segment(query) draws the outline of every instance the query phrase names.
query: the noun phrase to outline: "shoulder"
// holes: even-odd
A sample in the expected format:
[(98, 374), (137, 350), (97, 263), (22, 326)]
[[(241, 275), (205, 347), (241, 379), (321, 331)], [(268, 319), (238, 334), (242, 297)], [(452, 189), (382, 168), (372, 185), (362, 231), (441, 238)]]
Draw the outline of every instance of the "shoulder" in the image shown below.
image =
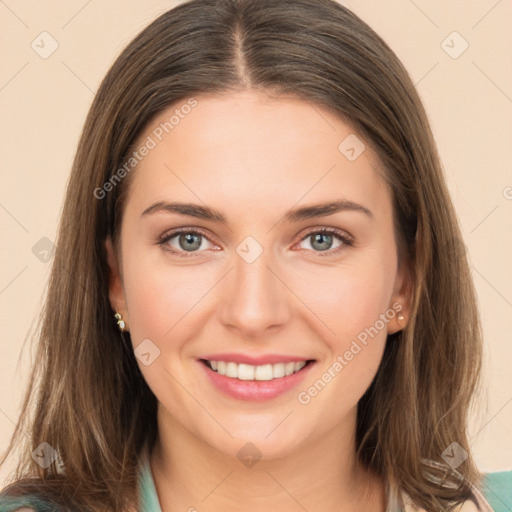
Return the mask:
[(21, 497), (5, 496), (0, 495), (0, 512), (55, 512), (56, 510), (55, 506), (43, 500), (39, 497), (34, 495), (29, 495)]
[(456, 512), (510, 512), (512, 509), (512, 471), (503, 471), (505, 472), (489, 473), (485, 474), (481, 486), (481, 491), (475, 488), (473, 492), (474, 499), (468, 500), (458, 508)]
[(54, 503), (49, 499), (44, 497), (44, 492), (45, 486), (38, 478), (28, 478), (13, 482), (0, 490), (0, 512), (55, 512), (59, 510), (59, 506)]
[[(489, 473), (485, 474), (481, 486), (481, 491), (473, 487), (473, 498), (464, 502), (455, 509), (455, 512), (512, 512), (512, 471), (503, 471), (505, 472)], [(405, 512), (427, 512), (414, 506), (413, 506), (408, 496), (404, 494)]]
[(4, 496), (0, 495), (0, 512), (50, 512), (56, 509), (50, 505), (39, 497), (34, 495), (20, 496)]
[(491, 506), (494, 512), (509, 512), (512, 508), (512, 471), (502, 471), (485, 474), (482, 484), (482, 492), (485, 498)]

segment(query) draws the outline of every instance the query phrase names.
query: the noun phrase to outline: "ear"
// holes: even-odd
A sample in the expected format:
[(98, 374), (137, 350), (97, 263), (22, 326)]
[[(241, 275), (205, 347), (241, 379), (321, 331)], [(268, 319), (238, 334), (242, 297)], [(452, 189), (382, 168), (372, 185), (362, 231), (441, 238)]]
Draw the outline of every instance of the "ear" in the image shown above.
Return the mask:
[(128, 331), (128, 314), (122, 279), (119, 262), (110, 236), (108, 236), (104, 242), (109, 270), (109, 298), (112, 309), (116, 312), (121, 314), (126, 326), (125, 331)]
[(411, 309), (413, 284), (410, 270), (404, 262), (401, 262), (398, 269), (393, 292), (389, 305), (389, 310), (395, 313), (387, 325), (387, 333), (392, 334), (404, 329), (409, 322)]

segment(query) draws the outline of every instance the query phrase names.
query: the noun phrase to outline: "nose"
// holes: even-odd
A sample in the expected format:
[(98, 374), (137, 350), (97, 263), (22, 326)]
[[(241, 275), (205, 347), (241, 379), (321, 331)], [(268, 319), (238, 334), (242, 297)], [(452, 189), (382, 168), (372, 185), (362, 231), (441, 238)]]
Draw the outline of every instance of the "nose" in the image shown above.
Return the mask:
[(267, 259), (265, 250), (256, 260), (250, 264), (236, 254), (234, 262), (234, 270), (228, 274), (218, 310), (222, 324), (229, 329), (238, 331), (238, 336), (254, 339), (263, 339), (270, 331), (274, 332), (286, 324), (290, 315), (290, 306), (287, 301), (289, 291), (272, 262)]

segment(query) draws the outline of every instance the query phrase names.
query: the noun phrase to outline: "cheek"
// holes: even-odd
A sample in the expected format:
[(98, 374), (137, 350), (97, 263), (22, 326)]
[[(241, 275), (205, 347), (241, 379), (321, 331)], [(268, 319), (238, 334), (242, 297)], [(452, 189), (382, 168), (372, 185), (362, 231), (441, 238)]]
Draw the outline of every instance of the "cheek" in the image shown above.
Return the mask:
[[(147, 383), (160, 402), (177, 418), (190, 408), (187, 396), (176, 382), (190, 382), (189, 368), (182, 364), (187, 355), (189, 343), (197, 335), (198, 327), (197, 315), (201, 308), (201, 301), (213, 286), (214, 282), (203, 272), (199, 271), (199, 267), (177, 268), (161, 264), (155, 265), (150, 261), (143, 258), (134, 258), (131, 263), (126, 261), (124, 280), (129, 314), (130, 334), (135, 351), (143, 341), (149, 339), (160, 350), (157, 358), (147, 366), (138, 360), (139, 367)], [(189, 385), (188, 390), (193, 391)]]
[[(304, 302), (323, 323), (322, 329), (333, 350), (341, 350), (367, 328), (371, 327), (379, 320), (380, 316), (391, 308), (390, 299), (393, 292), (396, 262), (391, 254), (385, 257), (370, 254), (368, 257), (341, 264), (337, 267), (325, 268), (307, 278), (308, 273), (301, 273), (301, 279), (296, 281), (294, 289)], [(381, 321), (378, 325), (382, 331)], [(387, 331), (384, 327), (384, 338)]]
[(130, 271), (126, 272), (125, 279), (125, 285), (132, 338), (136, 344), (138, 339), (151, 337), (163, 341), (174, 338), (182, 325), (186, 325), (193, 314), (194, 306), (199, 303), (213, 286), (213, 281), (202, 271), (197, 267), (190, 267), (186, 269), (145, 267), (142, 263)]
[(206, 266), (185, 264), (181, 265), (170, 259), (162, 248), (142, 241), (145, 235), (136, 231), (128, 234), (123, 241), (123, 277), (124, 287), (129, 315), (129, 323), (132, 340), (135, 346), (145, 338), (153, 339), (163, 349), (168, 339), (178, 339), (175, 333), (184, 327), (193, 315), (194, 308), (215, 284), (213, 275)]
[(392, 246), (386, 253), (382, 250), (368, 251), (365, 256), (330, 269), (324, 269), (315, 276), (301, 281), (298, 292), (305, 302), (318, 317), (316, 321), (318, 331), (323, 333), (323, 338), (328, 355), (320, 364), (321, 382), (316, 381), (306, 384), (313, 386), (310, 396), (307, 387), (303, 389), (305, 395), (299, 398), (299, 403), (306, 403), (314, 397), (315, 407), (319, 407), (318, 414), (323, 414), (322, 409), (332, 410), (328, 405), (333, 401), (337, 404), (336, 413), (338, 421), (351, 408), (355, 405), (370, 385), (377, 371), (382, 358), (387, 338), (387, 323), (396, 315), (390, 304), (396, 273), (396, 263), (395, 254)]
[[(309, 286), (302, 289), (304, 300), (321, 320), (316, 320), (318, 331), (322, 331), (326, 357), (321, 362), (318, 373), (312, 381), (304, 383), (297, 397), (298, 403), (309, 406), (303, 410), (325, 417), (326, 424), (341, 421), (348, 411), (354, 408), (373, 380), (381, 362), (387, 338), (387, 324), (395, 313), (389, 304), (393, 283), (389, 276), (392, 272), (385, 272), (385, 265), (380, 262), (376, 262), (372, 265), (341, 267), (319, 279), (314, 280)], [(305, 294), (307, 289), (311, 290), (309, 296)]]

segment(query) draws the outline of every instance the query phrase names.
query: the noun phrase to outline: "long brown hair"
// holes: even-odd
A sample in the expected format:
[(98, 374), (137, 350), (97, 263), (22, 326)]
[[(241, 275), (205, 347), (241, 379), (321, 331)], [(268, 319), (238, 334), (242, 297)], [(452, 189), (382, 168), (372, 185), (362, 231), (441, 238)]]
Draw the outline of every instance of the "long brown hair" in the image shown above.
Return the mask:
[[(466, 431), (469, 411), (477, 387), (481, 363), (481, 333), (473, 285), (455, 213), (446, 187), (439, 158), (424, 108), (404, 67), (383, 40), (350, 10), (330, 0), (194, 0), (178, 5), (155, 20), (132, 41), (115, 61), (97, 92), (83, 129), (66, 193), (33, 370), (16, 430), (2, 462), (15, 446), (23, 446), (13, 484), (3, 492), (7, 496), (36, 491), (72, 509), (118, 511), (133, 507), (137, 499), (137, 466), (144, 443), (152, 445), (157, 435), (156, 411), (157, 402), (138, 368), (131, 344), (121, 339), (108, 298), (109, 271), (103, 242), (109, 234), (117, 242), (125, 197), (133, 172), (100, 198), (96, 191), (112, 178), (133, 150), (134, 143), (154, 116), (170, 105), (201, 94), (221, 94), (246, 88), (257, 89), (276, 95), (292, 95), (332, 111), (354, 128), (377, 152), (393, 193), (394, 219), (399, 255), (410, 267), (413, 280), (411, 320), (405, 330), (388, 337), (384, 356), (376, 377), (358, 405), (357, 442), (359, 459), (397, 490), (405, 491), (414, 503), (432, 512), (449, 510), (470, 496), (471, 485), (479, 485), (481, 477), (472, 459)], [(29, 454), (43, 443), (48, 443), (60, 457), (45, 470)], [(441, 455), (454, 441), (469, 454), (454, 473)], [(30, 431), (28, 441), (21, 435)]]

